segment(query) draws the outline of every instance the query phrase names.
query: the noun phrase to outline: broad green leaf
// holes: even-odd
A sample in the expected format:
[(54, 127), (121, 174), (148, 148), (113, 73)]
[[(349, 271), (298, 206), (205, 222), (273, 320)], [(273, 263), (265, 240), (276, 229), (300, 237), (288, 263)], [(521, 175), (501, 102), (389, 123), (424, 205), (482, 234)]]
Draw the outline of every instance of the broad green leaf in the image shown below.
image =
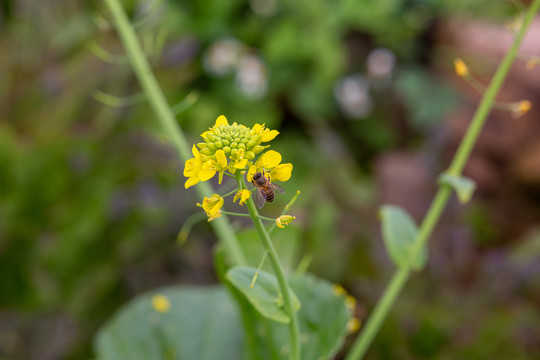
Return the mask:
[[(238, 311), (229, 294), (220, 286), (206, 288), (178, 286), (159, 290), (139, 296), (123, 308), (99, 331), (94, 345), (98, 360), (151, 360), (156, 359), (193, 360), (233, 360), (244, 359), (243, 346), (244, 346), (243, 331)], [(166, 297), (171, 305), (167, 312), (159, 313), (152, 306), (152, 298), (158, 294)]]
[[(226, 277), (235, 288), (240, 291), (261, 315), (265, 317), (281, 323), (290, 323), (290, 318), (285, 309), (282, 295), (278, 283), (277, 278), (273, 275), (267, 272), (261, 270), (255, 284), (251, 287), (252, 280), (256, 272), (255, 268), (243, 266), (239, 266), (231, 269), (227, 272)], [(300, 307), (300, 303), (295, 294), (291, 291), (293, 299), (294, 307), (297, 311)]]
[[(297, 312), (298, 316), (302, 346), (302, 360), (308, 360), (331, 359), (342, 347), (348, 333), (347, 326), (352, 317), (352, 309), (347, 308), (345, 295), (335, 292), (333, 284), (309, 274), (298, 276), (291, 276), (290, 281), (290, 286), (297, 295), (302, 303), (302, 308)], [(274, 355), (273, 359), (285, 360), (289, 358), (290, 349), (289, 344), (289, 329), (287, 325), (273, 322), (261, 328), (261, 336), (268, 339), (274, 349), (270, 352)]]
[(469, 202), (476, 187), (475, 183), (472, 179), (462, 176), (457, 175), (453, 175), (449, 173), (443, 173), (439, 178), (439, 182), (446, 185), (451, 187), (456, 193), (461, 204), (465, 204)]
[(425, 247), (417, 254), (413, 257), (412, 250), (412, 246), (417, 236), (418, 230), (416, 225), (413, 220), (404, 210), (399, 207), (390, 205), (384, 205), (380, 211), (380, 215), (382, 223), (382, 233), (385, 244), (390, 257), (396, 266), (400, 268), (406, 268), (419, 270), (424, 267), (427, 259), (427, 252)]

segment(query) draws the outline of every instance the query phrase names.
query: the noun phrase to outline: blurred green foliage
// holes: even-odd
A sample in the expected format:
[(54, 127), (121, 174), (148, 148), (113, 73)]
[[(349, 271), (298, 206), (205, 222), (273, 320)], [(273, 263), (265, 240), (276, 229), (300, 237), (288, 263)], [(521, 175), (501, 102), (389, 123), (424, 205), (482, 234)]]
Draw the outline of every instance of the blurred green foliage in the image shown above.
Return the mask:
[[(206, 224), (196, 224), (184, 247), (176, 247), (175, 237), (185, 219), (196, 211), (194, 194), (183, 190), (182, 166), (161, 135), (151, 111), (145, 103), (116, 109), (99, 103), (92, 96), (94, 89), (121, 97), (140, 92), (128, 66), (104, 63), (87, 46), (93, 42), (112, 54), (122, 55), (122, 49), (99, 2), (4, 0), (0, 2), (0, 320), (0, 358), (33, 359), (42, 356), (57, 359), (78, 359), (91, 357), (90, 341), (96, 328), (123, 303), (140, 292), (168, 283), (209, 283), (215, 281), (210, 252), (214, 238)], [(256, 0), (147, 2), (132, 0), (124, 2), (133, 20), (143, 24), (138, 28), (149, 52), (157, 46), (150, 40), (166, 29), (168, 36), (162, 53), (151, 55), (156, 75), (172, 105), (197, 90), (200, 99), (177, 118), (193, 141), (221, 114), (244, 124), (263, 123), (282, 132), (274, 145), (294, 167), (293, 177), (286, 187), (289, 194), (303, 190), (294, 211), (302, 227), (298, 232), (301, 253), (313, 255), (310, 270), (345, 286), (358, 297), (363, 317), (372, 308), (391, 268), (382, 247), (374, 215), (377, 197), (373, 160), (384, 151), (418, 149), (428, 131), (441, 123), (443, 113), (457, 105), (457, 94), (438, 80), (429, 67), (437, 21), (458, 14), (503, 20), (514, 10), (506, 1), (404, 0), (276, 1), (276, 10), (268, 16), (252, 10)], [(525, 285), (531, 266), (516, 261), (482, 262), (465, 258), (435, 262), (401, 298), (397, 308), (369, 356), (375, 359), (496, 357), (502, 353), (509, 358), (540, 358), (539, 342), (526, 334), (538, 334), (538, 312), (531, 304), (540, 299), (540, 293)], [(379, 83), (369, 79), (373, 110), (363, 117), (347, 117), (335, 95), (336, 84), (355, 73), (369, 78), (365, 59), (376, 47), (387, 47), (397, 59), (393, 77)], [(205, 57), (214, 43), (226, 38), (236, 39), (245, 53), (256, 56), (266, 68), (267, 92), (258, 98), (249, 97), (239, 88), (236, 69), (218, 76), (205, 66)], [(478, 242), (489, 244), (495, 230), (481, 210), (469, 219)], [(510, 279), (502, 290), (492, 284), (499, 276)], [(279, 207), (267, 207), (268, 216), (276, 215)], [(407, 334), (396, 339), (395, 330)], [(288, 198), (275, 199), (282, 206)]]

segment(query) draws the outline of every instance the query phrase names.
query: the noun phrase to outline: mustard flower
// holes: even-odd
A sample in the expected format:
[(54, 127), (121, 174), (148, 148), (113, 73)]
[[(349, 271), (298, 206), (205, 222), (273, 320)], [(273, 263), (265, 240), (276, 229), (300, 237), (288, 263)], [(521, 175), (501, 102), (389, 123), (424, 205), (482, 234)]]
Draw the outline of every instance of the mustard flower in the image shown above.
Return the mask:
[(511, 109), (514, 118), (518, 118), (522, 116), (529, 111), (532, 106), (531, 102), (527, 100), (522, 100), (512, 105), (512, 111)]
[(166, 296), (159, 294), (152, 297), (151, 302), (152, 306), (154, 310), (161, 313), (165, 313), (169, 311), (171, 306), (169, 299)]
[(280, 228), (283, 228), (295, 219), (295, 216), (287, 215), (282, 215), (276, 219), (276, 226)]
[(454, 58), (454, 65), (456, 74), (461, 77), (465, 77), (469, 75), (469, 71), (467, 66), (464, 61), (460, 58), (456, 58), (455, 60)]
[(293, 167), (291, 163), (281, 164), (282, 157), (281, 154), (273, 150), (269, 150), (260, 156), (258, 160), (249, 168), (247, 176), (248, 181), (252, 181), (254, 173), (265, 171), (270, 175), (271, 181), (286, 181), (290, 179)]
[(221, 216), (221, 207), (223, 206), (224, 200), (219, 194), (214, 194), (209, 197), (205, 197), (203, 200), (203, 204), (198, 204), (196, 205), (202, 207), (205, 211), (208, 217), (208, 221), (211, 221)]
[(243, 190), (239, 190), (235, 195), (233, 199), (233, 202), (235, 202), (238, 200), (239, 200), (239, 204), (242, 205), (251, 197), (251, 191), (250, 191), (246, 189), (241, 189)]
[(200, 181), (206, 181), (210, 179), (218, 172), (219, 174), (219, 184), (222, 181), (224, 172), (229, 171), (232, 175), (238, 170), (243, 170), (248, 168), (253, 165), (253, 161), (257, 155), (261, 153), (269, 145), (262, 145), (262, 143), (268, 142), (274, 139), (280, 132), (266, 128), (264, 124), (256, 124), (251, 128), (235, 123), (229, 124), (225, 116), (221, 115), (216, 120), (215, 124), (208, 130), (201, 134), (203, 141), (194, 146), (192, 150), (194, 157), (186, 161), (184, 171), (184, 176), (189, 177), (184, 186), (187, 188), (196, 184)]

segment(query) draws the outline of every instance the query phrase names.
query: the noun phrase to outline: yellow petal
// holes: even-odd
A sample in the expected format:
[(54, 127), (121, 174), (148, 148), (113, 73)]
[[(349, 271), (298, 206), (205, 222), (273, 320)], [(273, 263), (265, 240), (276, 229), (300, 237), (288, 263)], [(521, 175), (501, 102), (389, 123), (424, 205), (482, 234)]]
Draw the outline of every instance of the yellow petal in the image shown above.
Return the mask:
[(256, 134), (260, 133), (263, 129), (263, 125), (257, 124), (256, 124), (252, 127), (251, 134)]
[(200, 162), (198, 162), (196, 158), (191, 158), (186, 161), (183, 174), (186, 177), (191, 177), (195, 175), (200, 167)]
[(261, 139), (262, 142), (267, 142), (272, 140), (280, 133), (276, 130), (270, 130), (272, 131), (267, 131), (262, 134)]
[(242, 189), (237, 192), (234, 197), (233, 202), (235, 202), (238, 200), (239, 200), (239, 204), (242, 205), (250, 198), (251, 194), (251, 192), (250, 191), (246, 189)]
[(272, 181), (286, 181), (290, 179), (293, 167), (291, 163), (287, 163), (285, 164), (281, 164), (277, 166), (270, 172), (270, 176)]
[(261, 156), (257, 162), (259, 168), (270, 169), (275, 167), (280, 163), (282, 158), (281, 154), (273, 150), (269, 150)]
[(241, 160), (236, 162), (234, 166), (234, 167), (238, 169), (242, 169), (245, 168), (248, 161), (248, 159), (243, 159)]
[(187, 189), (192, 186), (196, 184), (200, 181), (198, 177), (191, 177), (186, 181), (185, 185), (185, 189)]
[(215, 154), (216, 160), (219, 165), (222, 169), (227, 167), (227, 159), (224, 151), (220, 149), (218, 150), (217, 150)]
[(200, 158), (200, 154), (199, 151), (195, 145), (193, 145), (192, 150), (192, 152), (194, 156), (194, 158)]
[(217, 126), (224, 125), (229, 125), (227, 120), (225, 116), (224, 115), (220, 115), (217, 119), (214, 126), (219, 127)]
[(204, 163), (198, 173), (198, 178), (202, 181), (206, 181), (210, 179), (215, 175), (216, 171), (214, 167), (214, 163), (212, 160), (208, 160), (208, 161)]
[(254, 165), (252, 165), (249, 169), (247, 175), (247, 180), (250, 182), (252, 182), (253, 176), (257, 171), (257, 167)]

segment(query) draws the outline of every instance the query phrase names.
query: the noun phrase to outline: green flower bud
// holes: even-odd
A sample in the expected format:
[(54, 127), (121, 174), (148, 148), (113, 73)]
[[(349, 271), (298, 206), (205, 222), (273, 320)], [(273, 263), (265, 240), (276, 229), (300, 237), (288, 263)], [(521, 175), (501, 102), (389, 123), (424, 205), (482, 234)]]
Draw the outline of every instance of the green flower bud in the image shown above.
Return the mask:
[(222, 141), (217, 141), (214, 143), (217, 148), (222, 148), (224, 145)]
[(229, 154), (231, 152), (231, 148), (229, 146), (225, 146), (224, 148), (223, 146), (223, 151), (227, 154)]
[(256, 155), (255, 153), (251, 151), (247, 151), (245, 154), (245, 159), (246, 157), (249, 161), (250, 160), (254, 159)]
[(200, 149), (203, 149), (207, 147), (207, 144), (203, 142), (199, 142), (201, 143), (197, 143), (197, 147)]
[(207, 155), (211, 155), (213, 154), (212, 150), (208, 148), (205, 148), (200, 150), (201, 154)]
[(235, 148), (238, 146), (237, 142), (232, 142), (230, 145), (230, 147), (234, 149)]
[(250, 141), (247, 141), (246, 146), (248, 149), (251, 148), (256, 145), (256, 141), (252, 140), (248, 140)]
[(230, 141), (228, 140), (222, 140), (223, 144), (225, 145), (229, 145), (230, 143)]

